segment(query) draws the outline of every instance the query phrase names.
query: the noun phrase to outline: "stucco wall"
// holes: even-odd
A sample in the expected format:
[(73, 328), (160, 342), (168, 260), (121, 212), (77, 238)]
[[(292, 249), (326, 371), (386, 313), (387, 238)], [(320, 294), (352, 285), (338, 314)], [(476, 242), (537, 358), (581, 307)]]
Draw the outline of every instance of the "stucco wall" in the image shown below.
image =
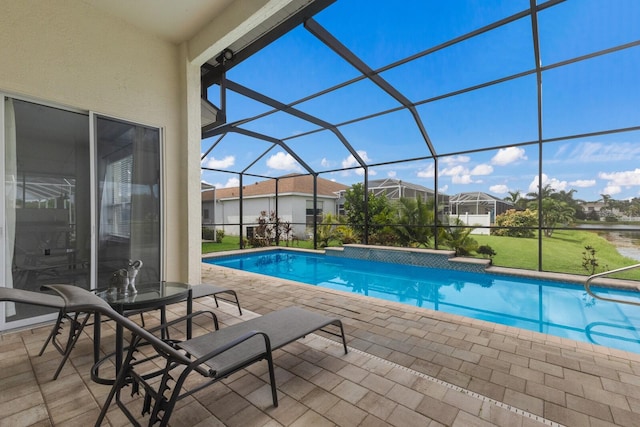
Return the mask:
[[(148, 35), (125, 23), (111, 18), (83, 2), (58, 0), (28, 1), (2, 1), (0, 17), (0, 90), (12, 95), (25, 96), (36, 101), (89, 111), (162, 128), (164, 133), (165, 187), (166, 209), (164, 214), (168, 224), (185, 224), (186, 210), (179, 208), (187, 203), (180, 199), (187, 191), (179, 191), (179, 185), (186, 185), (186, 180), (177, 175), (184, 166), (186, 154), (179, 143), (185, 117), (181, 112), (183, 106), (180, 52), (177, 46)], [(165, 234), (167, 254), (166, 278), (185, 279), (187, 251), (178, 249), (182, 246), (176, 228), (168, 226)]]
[[(297, 237), (306, 237), (306, 200), (313, 200), (312, 195), (284, 195), (279, 197), (278, 206), (278, 214), (281, 220), (293, 223), (298, 223), (293, 225), (293, 234)], [(275, 197), (254, 197), (244, 199), (243, 212), (243, 236), (246, 236), (246, 225), (251, 226), (255, 224), (261, 211), (275, 211)], [(239, 204), (238, 200), (223, 200), (216, 203), (215, 210), (216, 223), (230, 223), (237, 224), (239, 221)], [(332, 199), (319, 197), (318, 201), (323, 203), (323, 215), (328, 213), (335, 214), (336, 199)], [(237, 225), (218, 227), (224, 229), (226, 235), (238, 235), (239, 229)]]
[(89, 111), (163, 129), (164, 239), (164, 277), (168, 280), (185, 280), (196, 284), (200, 279), (201, 252), (200, 247), (200, 65), (287, 5), (292, 0), (236, 0), (216, 18), (199, 30), (191, 40), (176, 45), (145, 32), (124, 21), (114, 18), (81, 0), (0, 0), (0, 93), (27, 98), (37, 102)]

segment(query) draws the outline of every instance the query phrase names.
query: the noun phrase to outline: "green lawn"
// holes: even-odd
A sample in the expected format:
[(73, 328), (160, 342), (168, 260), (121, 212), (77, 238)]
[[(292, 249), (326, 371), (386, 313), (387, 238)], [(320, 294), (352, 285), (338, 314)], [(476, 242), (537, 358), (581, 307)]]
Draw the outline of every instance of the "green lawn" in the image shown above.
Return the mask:
[[(621, 256), (612, 244), (594, 232), (578, 230), (556, 230), (552, 236), (543, 238), (543, 271), (559, 272), (583, 275), (589, 275), (582, 266), (584, 246), (591, 246), (596, 249), (596, 256), (599, 266), (597, 272), (618, 268), (638, 263), (638, 261)], [(493, 265), (505, 267), (538, 270), (538, 238), (520, 238), (497, 236), (472, 235), (479, 245), (489, 245), (497, 254), (493, 259)], [(206, 253), (239, 249), (239, 238), (235, 236), (224, 236), (222, 243), (202, 242), (202, 254)], [(313, 249), (313, 241), (301, 241), (290, 244), (291, 247)], [(640, 269), (616, 276), (640, 280)], [(281, 243), (282, 248), (286, 245)]]
[[(239, 249), (239, 236), (224, 236), (221, 243), (207, 242), (202, 242), (202, 253), (204, 254), (214, 252), (233, 250)], [(296, 248), (313, 249), (313, 241), (297, 241), (295, 242), (290, 242), (289, 246)], [(286, 247), (286, 243), (281, 242), (280, 247)]]
[[(578, 230), (556, 230), (551, 237), (543, 237), (543, 270), (548, 271), (587, 275), (587, 271), (582, 267), (583, 255), (586, 246), (590, 246), (597, 250), (595, 256), (599, 265), (596, 272), (600, 272), (639, 263), (638, 261), (620, 255), (614, 245), (594, 232)], [(538, 254), (538, 238), (529, 239), (498, 236), (473, 235), (474, 239), (481, 245), (489, 245), (497, 254), (493, 259), (493, 264), (497, 266), (537, 270)], [(624, 275), (624, 277), (639, 279), (640, 275), (637, 270)]]

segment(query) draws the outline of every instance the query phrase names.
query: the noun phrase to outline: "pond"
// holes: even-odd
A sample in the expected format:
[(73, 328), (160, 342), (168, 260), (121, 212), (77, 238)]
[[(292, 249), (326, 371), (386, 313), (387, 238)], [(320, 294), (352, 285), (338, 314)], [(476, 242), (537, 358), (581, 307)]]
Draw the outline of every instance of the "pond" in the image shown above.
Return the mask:
[(640, 261), (640, 231), (637, 226), (618, 224), (580, 224), (577, 228), (597, 231), (598, 235), (615, 245), (618, 252), (622, 255), (632, 259)]

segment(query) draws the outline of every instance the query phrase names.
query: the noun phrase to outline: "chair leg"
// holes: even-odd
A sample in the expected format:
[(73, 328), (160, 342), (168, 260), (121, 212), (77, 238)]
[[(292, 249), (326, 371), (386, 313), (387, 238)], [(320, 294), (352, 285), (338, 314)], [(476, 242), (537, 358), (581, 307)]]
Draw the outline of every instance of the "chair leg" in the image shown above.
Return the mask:
[(65, 316), (64, 310), (60, 310), (58, 316), (58, 317), (50, 333), (42, 347), (38, 355), (38, 356), (42, 356), (46, 348), (53, 338), (54, 339), (57, 334), (58, 335), (61, 328), (62, 321)]
[(242, 312), (238, 297), (236, 292), (234, 291), (230, 291), (233, 296), (234, 296), (236, 303), (237, 306), (239, 311), (239, 315), (242, 315)]
[[(102, 425), (102, 423), (111, 404), (116, 395), (119, 395), (120, 390), (126, 385), (127, 373), (128, 367), (132, 357), (132, 349), (130, 349), (128, 353), (122, 368), (119, 373), (101, 409), (99, 416), (96, 421), (95, 426), (98, 427)], [(128, 417), (130, 415), (125, 413)]]
[(80, 321), (77, 320), (83, 313), (75, 313), (72, 319), (69, 316), (70, 322), (70, 328), (69, 335), (63, 356), (63, 357), (54, 374), (53, 380), (56, 380), (69, 357), (74, 347), (89, 319), (91, 314), (89, 313), (84, 313), (84, 318)]
[(268, 365), (272, 397), (274, 407), (278, 407), (278, 401), (276, 385), (274, 368), (273, 359), (271, 352), (269, 351), (266, 357)]
[[(234, 297), (236, 305), (237, 305), (239, 311), (239, 315), (242, 315), (242, 312), (238, 297), (236, 292), (232, 290), (229, 290), (224, 292), (228, 293)], [(216, 307), (219, 307), (217, 295), (215, 293), (213, 296), (216, 304)], [(232, 300), (221, 298), (223, 300), (227, 302), (233, 302)]]

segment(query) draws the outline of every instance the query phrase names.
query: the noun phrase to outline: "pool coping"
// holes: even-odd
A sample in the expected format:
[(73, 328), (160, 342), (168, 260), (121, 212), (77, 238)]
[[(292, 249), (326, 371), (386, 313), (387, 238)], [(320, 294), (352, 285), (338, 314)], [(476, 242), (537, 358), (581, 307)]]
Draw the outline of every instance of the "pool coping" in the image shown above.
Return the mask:
[[(344, 253), (345, 248), (350, 248), (383, 251), (389, 251), (414, 254), (423, 254), (447, 257), (447, 261), (453, 265), (468, 265), (472, 266), (471, 270), (466, 268), (450, 268), (459, 271), (468, 271), (540, 280), (566, 283), (583, 286), (589, 276), (565, 273), (538, 271), (506, 267), (492, 266), (491, 260), (456, 256), (454, 251), (429, 249), (350, 244), (339, 247), (329, 247), (319, 250), (290, 247), (273, 247), (251, 248), (203, 254), (202, 259), (221, 258), (253, 253), (280, 251), (291, 251), (333, 256)], [(640, 291), (640, 282), (627, 279), (605, 278), (598, 278), (592, 282), (592, 286), (603, 287), (635, 291)], [(428, 265), (412, 264), (424, 267), (431, 267)], [(377, 260), (381, 262), (391, 262)]]

